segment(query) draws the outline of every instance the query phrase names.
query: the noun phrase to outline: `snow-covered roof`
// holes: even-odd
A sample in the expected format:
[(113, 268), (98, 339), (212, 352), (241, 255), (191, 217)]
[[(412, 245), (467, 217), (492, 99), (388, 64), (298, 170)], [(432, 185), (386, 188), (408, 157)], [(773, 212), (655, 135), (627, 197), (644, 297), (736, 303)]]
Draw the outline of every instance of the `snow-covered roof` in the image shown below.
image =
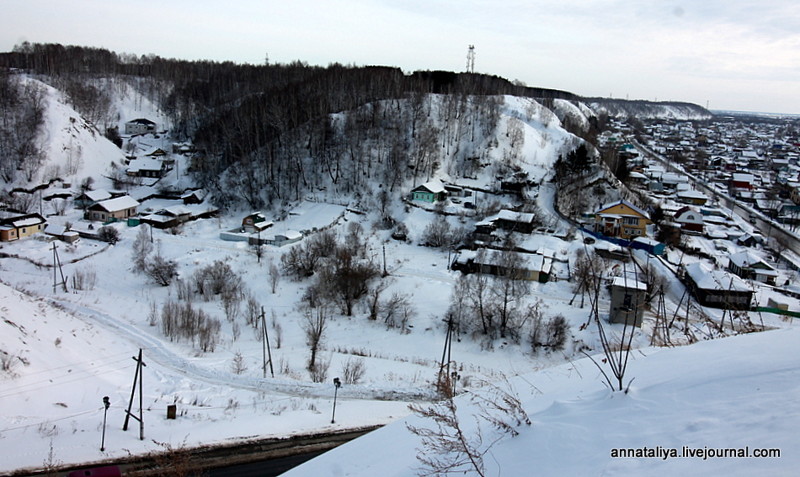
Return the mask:
[(695, 262), (686, 266), (685, 270), (687, 274), (696, 284), (698, 288), (707, 290), (753, 291), (746, 282), (737, 276), (720, 270), (711, 269), (709, 266), (701, 262)]
[(99, 207), (108, 212), (113, 212), (126, 209), (138, 207), (141, 204), (130, 196), (127, 195), (123, 196), (98, 202), (98, 203), (91, 207)]
[(740, 268), (749, 267), (753, 266), (755, 264), (762, 264), (770, 269), (774, 268), (768, 264), (760, 257), (748, 250), (746, 250), (738, 253), (732, 254), (728, 257), (730, 262)]
[(436, 194), (445, 192), (445, 188), (441, 181), (436, 179), (421, 185), (413, 190), (417, 190), (424, 189), (432, 193)]
[(631, 241), (642, 243), (647, 245), (654, 246), (661, 245), (661, 243), (653, 239), (646, 237), (640, 236), (635, 238)]
[(649, 218), (649, 216), (645, 211), (626, 200), (623, 199), (608, 203), (604, 205), (598, 210), (598, 214), (600, 214), (604, 211), (618, 205), (623, 205), (629, 208), (638, 214), (646, 218)]
[(181, 204), (170, 206), (165, 208), (164, 211), (170, 215), (177, 216), (183, 215), (187, 215), (191, 214), (191, 210)]
[(524, 223), (532, 223), (535, 217), (533, 213), (526, 213), (516, 212), (504, 209), (497, 214), (497, 218), (513, 222)]
[(703, 215), (700, 211), (693, 207), (685, 206), (675, 212), (674, 219), (679, 222), (690, 223), (703, 223), (704, 219)]
[(45, 219), (39, 216), (34, 216), (30, 217), (27, 217), (19, 220), (15, 220), (12, 222), (13, 226), (17, 228), (22, 227), (28, 227), (34, 225), (40, 224), (45, 222)]
[(128, 121), (127, 124), (136, 124), (151, 125), (155, 125), (156, 123), (148, 119), (144, 118), (139, 118)]
[(682, 190), (675, 195), (680, 198), (704, 199), (708, 199), (708, 196), (701, 192), (696, 190)]
[(195, 197), (201, 200), (205, 197), (206, 193), (207, 192), (203, 189), (198, 189), (196, 190), (188, 191), (181, 195), (181, 199), (187, 199), (185, 198)]
[(67, 230), (66, 225), (61, 225), (49, 224), (45, 226), (44, 232), (45, 234), (57, 236), (62, 236)]
[(101, 201), (106, 200), (112, 197), (111, 193), (103, 189), (98, 189), (96, 190), (90, 190), (83, 193), (84, 196), (92, 201), (97, 202)]
[(300, 232), (291, 230), (288, 230), (273, 234), (273, 238), (283, 237), (287, 239), (288, 240), (295, 240), (300, 239), (304, 236)]
[(163, 161), (152, 158), (147, 157), (143, 158), (138, 158), (131, 161), (127, 170), (129, 172), (136, 172), (144, 170), (155, 171), (160, 171), (164, 166)]
[(614, 279), (612, 283), (612, 286), (623, 288), (641, 290), (646, 291), (647, 285), (639, 281), (629, 279), (623, 276), (619, 276)]

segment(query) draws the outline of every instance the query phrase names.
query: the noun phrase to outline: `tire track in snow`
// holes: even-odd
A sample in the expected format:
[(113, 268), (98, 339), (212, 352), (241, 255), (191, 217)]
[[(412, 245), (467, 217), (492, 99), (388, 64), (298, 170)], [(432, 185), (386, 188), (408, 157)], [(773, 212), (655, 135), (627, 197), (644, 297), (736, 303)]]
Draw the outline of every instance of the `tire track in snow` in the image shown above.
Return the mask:
[[(267, 378), (256, 378), (234, 375), (205, 368), (180, 355), (167, 347), (164, 341), (145, 332), (133, 325), (101, 311), (65, 300), (51, 297), (50, 301), (79, 319), (102, 326), (122, 337), (129, 339), (145, 350), (144, 358), (145, 362), (152, 361), (178, 374), (210, 384), (258, 392), (281, 394), (294, 397), (317, 398), (331, 398), (330, 386), (326, 384), (306, 383)], [(432, 391), (422, 388), (401, 389), (377, 386), (349, 385), (339, 391), (340, 398), (349, 399), (399, 401), (415, 401), (433, 398)]]

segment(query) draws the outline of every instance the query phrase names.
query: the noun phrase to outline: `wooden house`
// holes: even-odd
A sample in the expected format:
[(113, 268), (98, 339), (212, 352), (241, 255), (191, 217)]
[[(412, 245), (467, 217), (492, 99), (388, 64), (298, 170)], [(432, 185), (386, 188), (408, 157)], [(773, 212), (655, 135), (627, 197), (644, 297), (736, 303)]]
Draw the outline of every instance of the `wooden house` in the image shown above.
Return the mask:
[(158, 159), (146, 157), (147, 158), (138, 158), (131, 161), (126, 171), (127, 175), (133, 177), (160, 178), (164, 176), (168, 170), (167, 165), (164, 161)]
[(191, 211), (183, 206), (181, 205), (175, 205), (160, 210), (156, 213), (145, 216), (141, 218), (141, 222), (150, 225), (155, 228), (160, 229), (166, 229), (175, 227), (190, 220), (191, 218)]
[(140, 203), (128, 195), (105, 200), (96, 203), (88, 207), (84, 215), (85, 220), (100, 221), (104, 222), (122, 220), (135, 216), (137, 213), (137, 208)]
[(103, 189), (96, 190), (90, 190), (84, 191), (77, 195), (73, 202), (75, 206), (84, 209), (97, 202), (113, 198), (113, 196), (110, 192)]
[(755, 178), (752, 174), (744, 173), (733, 173), (730, 182), (730, 188), (736, 190), (744, 190), (749, 191), (753, 190), (754, 186)]
[(692, 207), (686, 206), (675, 212), (673, 219), (675, 223), (679, 224), (682, 231), (691, 233), (702, 234), (704, 230), (704, 218), (702, 213), (698, 210)]
[(46, 223), (46, 219), (38, 213), (29, 213), (3, 212), (0, 215), (0, 241), (5, 242), (15, 241), (35, 234), (44, 230)]
[(553, 258), (542, 254), (535, 254), (483, 249), (477, 251), (463, 250), (456, 256), (451, 268), (466, 273), (481, 273), (521, 280), (537, 281), (541, 283), (546, 283), (550, 280), (552, 272)]
[(242, 223), (242, 232), (255, 233), (260, 232), (272, 226), (273, 222), (267, 220), (265, 216), (260, 212), (254, 212), (243, 218)]
[(206, 195), (206, 190), (201, 189), (194, 190), (188, 191), (181, 195), (181, 199), (185, 205), (192, 204), (198, 204), (202, 203)]
[(775, 286), (777, 281), (778, 275), (778, 271), (761, 258), (749, 251), (743, 251), (729, 256), (728, 270), (740, 277), (744, 279), (749, 279)]
[(693, 205), (702, 206), (706, 204), (708, 200), (708, 196), (699, 191), (695, 190), (684, 190), (676, 193), (676, 197), (677, 201), (687, 204)]
[(533, 231), (535, 224), (535, 216), (531, 213), (524, 213), (507, 210), (501, 210), (493, 221), (496, 227), (504, 230), (524, 233), (529, 234)]
[(725, 309), (738, 309), (745, 310), (750, 308), (753, 295), (753, 291), (746, 282), (736, 275), (720, 270), (712, 269), (707, 265), (701, 262), (695, 262), (684, 267), (684, 277), (687, 287), (692, 295), (701, 305)]
[(132, 120), (125, 123), (125, 134), (134, 135), (152, 133), (156, 133), (156, 123), (150, 120), (143, 118), (139, 118)]
[(651, 223), (649, 216), (645, 211), (625, 200), (620, 200), (605, 205), (595, 212), (595, 216), (594, 231), (609, 237), (618, 237), (624, 239), (630, 239), (641, 236), (646, 236), (646, 226)]
[(446, 199), (446, 191), (443, 184), (439, 180), (435, 180), (421, 185), (415, 188), (411, 192), (411, 196), (412, 200), (427, 202), (432, 203)]

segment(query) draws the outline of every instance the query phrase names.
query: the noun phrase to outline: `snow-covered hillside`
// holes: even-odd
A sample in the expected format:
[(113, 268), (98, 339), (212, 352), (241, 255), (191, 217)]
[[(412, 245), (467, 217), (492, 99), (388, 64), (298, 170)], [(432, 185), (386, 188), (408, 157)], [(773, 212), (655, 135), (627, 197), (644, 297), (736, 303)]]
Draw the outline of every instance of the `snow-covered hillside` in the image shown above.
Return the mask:
[(66, 103), (62, 93), (52, 87), (32, 78), (25, 78), (25, 81), (34, 82), (44, 93), (45, 112), (44, 117), (45, 122), (39, 137), (39, 143), (43, 158), (42, 164), (31, 182), (15, 184), (24, 187), (38, 186), (58, 177), (68, 183), (76, 183), (86, 177), (93, 176), (96, 180), (110, 173), (111, 162), (120, 162), (124, 157), (123, 152), (106, 138), (95, 126), (90, 124), (76, 111)]
[[(786, 329), (699, 343), (688, 347), (669, 349), (647, 348), (635, 353), (627, 374), (635, 379), (628, 394), (611, 392), (603, 385), (596, 367), (586, 358), (511, 380), (532, 424), (518, 426), (519, 436), (501, 438), (484, 457), (485, 475), (526, 476), (604, 475), (609, 476), (676, 475), (795, 475), (800, 461), (796, 448), (800, 445), (797, 429), (800, 424), (800, 358), (795, 350), (800, 330)], [(435, 423), (413, 415), (331, 451), (288, 472), (285, 476), (414, 476), (421, 467), (415, 456), (424, 450), (419, 438), (406, 429), (408, 425), (436, 429)], [(501, 434), (484, 421), (473, 418), (479, 411), (467, 395), (456, 397), (459, 418), (467, 439), (485, 450)], [(479, 475), (463, 464), (467, 475)]]
[[(40, 235), (2, 244), (0, 267), (0, 347), (4, 369), (0, 374), (0, 472), (42, 467), (50, 451), (55, 461), (74, 464), (162, 450), (160, 444), (196, 446), (388, 423), (408, 415), (407, 403), (432, 400), (446, 334), (443, 319), (451, 308), (464, 302), (462, 273), (451, 269), (454, 250), (422, 246), (430, 224), (468, 232), (489, 215), (521, 205), (523, 197), (499, 192), (506, 178), (543, 185), (524, 198), (526, 208), (535, 209), (543, 225), (529, 234), (514, 233), (517, 245), (553, 262), (551, 281), (525, 283), (524, 292), (504, 304), (525, 315), (517, 329), (485, 331), (468, 319), (451, 345), (458, 392), (479, 392), (484, 382), (560, 365), (600, 349), (597, 329), (588, 324), (591, 309), (576, 298), (569, 276), (579, 250), (587, 249), (582, 236), (555, 211), (553, 185), (546, 182), (558, 157), (582, 142), (564, 128), (561, 117), (584, 126), (592, 115), (585, 105), (556, 101), (553, 111), (531, 98), (429, 94), (401, 100), (381, 100), (328, 116), (320, 132), (313, 123), (283, 135), (284, 159), (253, 153), (252, 163), (232, 165), (210, 179), (229, 201), (223, 214), (158, 231), (116, 221), (119, 241), (112, 245), (85, 237), (68, 245)], [(280, 269), (282, 255), (305, 246), (320, 230), (328, 230), (339, 243), (359, 244), (358, 257), (381, 270), (349, 314), (331, 298), (324, 337), (316, 355), (327, 375), (309, 371), (308, 323), (323, 307), (312, 307), (320, 273), (296, 274)], [(96, 188), (110, 188), (109, 164), (121, 162), (123, 153), (64, 104), (58, 92), (47, 87), (46, 170), (71, 167), (67, 178), (74, 183), (93, 176)], [(637, 377), (632, 395), (609, 397), (590, 365), (584, 362), (535, 376), (537, 392), (571, 401), (579, 396), (601, 415), (620, 403), (657, 400), (650, 389), (664, 382)], [(179, 200), (154, 196), (168, 189), (180, 192), (196, 186), (187, 166), (206, 167), (171, 149), (172, 137), (159, 133), (125, 140), (124, 149), (140, 157), (161, 147), (175, 167), (159, 180), (140, 180), (125, 184), (144, 215), (184, 205)], [(274, 224), (272, 231), (306, 230), (310, 234), (296, 245), (264, 247), (260, 255), (246, 242), (222, 241), (221, 232), (241, 230), (254, 205)], [(135, 427), (124, 433), (120, 428), (131, 391), (136, 352), (144, 352), (145, 440), (139, 440)], [(165, 315), (177, 305), (189, 315), (202, 316), (218, 328), (213, 345), (203, 349), (196, 337), (170, 335)], [(438, 178), (474, 191), (472, 208), (451, 199), (438, 205), (408, 200), (411, 188)], [(133, 243), (152, 245), (145, 258), (174, 262), (177, 274), (170, 286), (161, 286), (139, 269)], [(159, 117), (159, 109), (122, 85), (113, 101), (121, 124), (131, 116)], [(552, 350), (532, 340), (531, 322), (558, 318), (566, 324), (564, 349)], [(48, 222), (88, 233), (101, 225), (85, 221), (81, 208), (67, 207), (63, 214), (47, 216)], [(233, 295), (202, 291), (204, 269), (222, 270), (220, 282), (242, 284)], [(526, 436), (539, 429), (546, 418), (537, 414), (546, 401), (533, 401), (524, 380), (515, 382), (535, 423)], [(363, 372), (339, 389), (335, 424), (331, 424), (333, 377), (352, 376), (356, 366)], [(649, 344), (655, 318), (649, 311), (633, 342), (636, 348)], [(99, 452), (104, 395), (111, 401), (105, 451)], [(666, 299), (669, 312), (677, 309), (684, 285), (673, 279)], [(263, 365), (263, 322), (270, 334), (272, 370)], [(402, 320), (385, 311), (392, 300), (402, 308)], [(610, 305), (605, 289), (598, 300), (604, 319)], [(178, 419), (165, 420), (166, 406), (177, 404)], [(392, 235), (396, 223), (406, 227), (406, 239)], [(644, 351), (667, 364), (669, 352)], [(667, 431), (675, 432), (672, 415), (662, 414)], [(777, 318), (764, 318), (767, 327), (787, 327)], [(496, 450), (509, 449), (528, 438), (503, 442)], [(657, 272), (672, 278), (670, 269), (653, 260)], [(310, 139), (324, 136), (326, 151)], [(563, 379), (564, 373), (582, 376), (579, 382)], [(677, 356), (678, 368), (695, 359)], [(693, 323), (702, 337), (707, 323)], [(67, 291), (59, 286), (60, 271), (66, 279)], [(721, 312), (712, 309), (707, 315), (719, 321)], [(608, 325), (609, 334), (619, 334), (619, 325)], [(56, 247), (62, 268), (53, 267)], [(623, 273), (624, 264), (608, 272)], [(648, 423), (659, 426), (656, 414)]]
[(670, 102), (632, 101), (626, 101), (608, 98), (610, 99), (587, 99), (586, 102), (596, 114), (606, 114), (611, 117), (622, 119), (635, 117), (641, 119), (669, 119), (689, 121), (696, 120), (707, 120), (713, 115), (704, 108), (692, 103)]

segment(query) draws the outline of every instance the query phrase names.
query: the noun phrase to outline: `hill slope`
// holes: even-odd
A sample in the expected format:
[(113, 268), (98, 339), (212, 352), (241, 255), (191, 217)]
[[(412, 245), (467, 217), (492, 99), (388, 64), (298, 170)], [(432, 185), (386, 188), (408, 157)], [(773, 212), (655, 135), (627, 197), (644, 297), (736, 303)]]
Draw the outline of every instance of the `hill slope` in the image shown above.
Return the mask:
[[(628, 394), (610, 392), (602, 384), (595, 366), (585, 359), (512, 380), (533, 425), (518, 428), (520, 435), (501, 439), (485, 457), (486, 475), (522, 476), (527, 475), (561, 476), (566, 475), (793, 475), (800, 464), (800, 456), (794, 451), (800, 443), (796, 430), (800, 422), (800, 358), (795, 351), (800, 330), (786, 329), (699, 343), (688, 347), (669, 349), (643, 349), (629, 365), (628, 377), (636, 378)], [(343, 476), (414, 476), (419, 465), (415, 457), (422, 447), (420, 439), (409, 432), (406, 425), (434, 428), (433, 422), (412, 416), (335, 449), (285, 474), (289, 477), (320, 475)], [(458, 414), (468, 439), (475, 439), (479, 432), (471, 416), (480, 413), (466, 394), (457, 398)], [(483, 421), (483, 449), (500, 434)], [(640, 457), (613, 457), (614, 449), (622, 449)], [(756, 457), (764, 448), (773, 453), (770, 457)]]

